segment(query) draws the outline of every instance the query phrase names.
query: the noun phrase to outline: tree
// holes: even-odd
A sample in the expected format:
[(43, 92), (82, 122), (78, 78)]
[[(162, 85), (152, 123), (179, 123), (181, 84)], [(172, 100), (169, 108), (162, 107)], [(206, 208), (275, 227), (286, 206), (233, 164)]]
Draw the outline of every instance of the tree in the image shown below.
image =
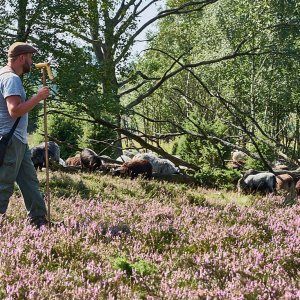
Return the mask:
[[(116, 130), (127, 134), (127, 131), (121, 128), (121, 116), (127, 109), (123, 109), (120, 104), (120, 98), (131, 93), (126, 88), (130, 82), (134, 82), (135, 78), (144, 80), (140, 73), (136, 73), (125, 63), (130, 54), (130, 50), (134, 43), (137, 36), (150, 25), (160, 19), (176, 14), (181, 15), (195, 11), (201, 10), (208, 5), (217, 2), (216, 0), (198, 1), (186, 1), (174, 8), (163, 10), (139, 28), (136, 21), (143, 11), (158, 3), (158, 0), (152, 0), (145, 4), (140, 1), (100, 1), (91, 0), (86, 2), (78, 1), (42, 1), (38, 2), (30, 1), (19, 1), (14, 4), (4, 0), (4, 5), (10, 5), (11, 11), (19, 17), (18, 26), (19, 30), (13, 27), (14, 20), (9, 19), (12, 29), (10, 33), (2, 32), (2, 36), (13, 39), (20, 39), (22, 33), (23, 40), (31, 40), (37, 44), (41, 50), (41, 57), (46, 58), (50, 54), (53, 58), (53, 65), (59, 65), (56, 71), (57, 77), (57, 85), (61, 101), (72, 102), (80, 112), (87, 114), (87, 119)], [(154, 92), (168, 78), (164, 78), (146, 93), (137, 97), (129, 106), (132, 107)]]
[[(183, 20), (173, 16), (163, 21), (161, 25), (158, 37), (151, 46), (162, 54), (146, 59), (140, 64), (145, 70), (149, 70), (149, 66), (161, 65), (165, 66), (174, 63), (188, 66), (186, 73), (172, 78), (160, 91), (166, 98), (152, 96), (149, 102), (164, 101), (174, 113), (167, 113), (162, 119), (170, 122), (174, 125), (175, 119), (169, 120), (171, 114), (177, 117), (176, 125), (179, 132), (191, 131), (191, 125), (193, 126), (191, 134), (202, 139), (218, 140), (223, 144), (233, 148), (237, 146), (244, 151), (249, 153), (250, 145), (254, 145), (255, 152), (251, 156), (262, 161), (265, 167), (270, 168), (269, 164), (264, 156), (269, 152), (277, 153), (281, 151), (295, 159), (300, 154), (292, 150), (286, 141), (290, 141), (291, 130), (281, 130), (287, 128), (295, 128), (297, 123), (293, 116), (297, 113), (294, 104), (298, 94), (299, 80), (290, 70), (298, 68), (297, 59), (300, 47), (295, 42), (298, 35), (299, 10), (296, 1), (292, 1), (288, 6), (276, 1), (258, 3), (247, 1), (220, 1), (216, 4), (208, 7), (205, 11), (185, 16)], [(212, 56), (219, 57), (240, 48), (260, 50), (237, 58), (229, 62), (224, 60), (217, 64), (195, 67), (193, 61), (210, 59)], [(205, 128), (202, 116), (209, 123), (211, 119), (222, 122), (228, 129), (222, 139)], [(189, 114), (194, 111), (197, 106), (199, 116), (198, 121), (190, 118)], [(169, 28), (171, 23), (172, 29), (169, 35), (165, 33), (164, 28)], [(148, 115), (155, 122), (159, 122), (153, 115)], [(184, 53), (186, 54), (178, 63), (178, 57)], [(169, 4), (177, 4), (179, 1), (169, 1)], [(156, 71), (152, 69), (150, 75), (156, 75)], [(266, 147), (260, 147), (262, 139)], [(297, 141), (293, 142), (294, 150)], [(268, 148), (267, 153), (262, 149)]]
[[(222, 38), (227, 43), (223, 50), (211, 56), (212, 50), (219, 48), (217, 43), (213, 43), (213, 48), (208, 47), (197, 56), (197, 43), (188, 37), (189, 29), (199, 38), (201, 33), (189, 25), (198, 24), (197, 18), (204, 21), (205, 12), (212, 14), (215, 9), (218, 13), (218, 5), (228, 2), (215, 0), (197, 1), (168, 1), (168, 6), (141, 26), (138, 26), (138, 19), (142, 12), (157, 4), (159, 0), (153, 0), (146, 2), (135, 0), (71, 1), (22, 1), (13, 4), (8, 1), (2, 3), (11, 5), (11, 11), (20, 17), (17, 33), (11, 14), (7, 20), (12, 29), (0, 34), (7, 39), (14, 39), (21, 36), (36, 43), (41, 50), (41, 59), (53, 58), (52, 63), (55, 68), (59, 101), (53, 101), (52, 108), (73, 118), (78, 116), (81, 121), (86, 121), (104, 126), (119, 133), (118, 142), (124, 134), (144, 146), (159, 153), (177, 163), (197, 168), (194, 164), (187, 163), (166, 153), (157, 141), (171, 135), (184, 134), (216, 141), (220, 138), (204, 132), (198, 124), (193, 124), (197, 130), (192, 131), (184, 126), (185, 122), (192, 123), (188, 116), (190, 108), (187, 99), (192, 99), (194, 103), (202, 104), (200, 100), (205, 99), (204, 107), (207, 115), (213, 115), (214, 109), (222, 103), (225, 108), (217, 114), (226, 121), (248, 132), (245, 115), (239, 114), (241, 124), (231, 122), (235, 113), (225, 109), (229, 104), (224, 97), (214, 92), (219, 90), (212, 83), (216, 82), (220, 85), (221, 81), (214, 81), (213, 71), (225, 66), (225, 62), (231, 60), (237, 61), (237, 58), (257, 54), (257, 45), (249, 43), (250, 39), (238, 36), (234, 39)], [(181, 38), (168, 49), (161, 48), (150, 50), (159, 58), (164, 57), (163, 64), (158, 60), (151, 67), (156, 67), (155, 72), (145, 74), (128, 61), (131, 49), (138, 35), (159, 20), (165, 20), (182, 30)], [(142, 114), (147, 113), (147, 105), (144, 112), (139, 111), (141, 105), (147, 102), (151, 95), (161, 95), (161, 99), (169, 99), (176, 94), (172, 108), (163, 105), (153, 108), (153, 113), (171, 117), (166, 120), (154, 120)], [(154, 129), (163, 132), (140, 132), (139, 128), (134, 129), (123, 127), (122, 116), (134, 116), (141, 116), (147, 122), (155, 123)], [(199, 72), (203, 73), (213, 91), (204, 88), (201, 99), (194, 98), (191, 93), (195, 85), (207, 86), (198, 75)], [(176, 82), (179, 78), (183, 84), (176, 89), (170, 88), (169, 93), (161, 92), (163, 87)], [(76, 107), (73, 112), (60, 110), (61, 102), (70, 103)], [(208, 35), (201, 41), (204, 46), (206, 41), (212, 40), (211, 32), (206, 31)], [(232, 94), (233, 89), (227, 88), (228, 95)], [(188, 82), (188, 90), (181, 88)], [(223, 32), (219, 29), (218, 36), (223, 36)], [(179, 122), (175, 117), (180, 112)], [(233, 145), (231, 141), (224, 141), (229, 145)], [(251, 2), (243, 1), (243, 5)], [(215, 29), (221, 27), (214, 24)], [(176, 110), (173, 116), (173, 106)], [(202, 28), (208, 24), (203, 23)]]

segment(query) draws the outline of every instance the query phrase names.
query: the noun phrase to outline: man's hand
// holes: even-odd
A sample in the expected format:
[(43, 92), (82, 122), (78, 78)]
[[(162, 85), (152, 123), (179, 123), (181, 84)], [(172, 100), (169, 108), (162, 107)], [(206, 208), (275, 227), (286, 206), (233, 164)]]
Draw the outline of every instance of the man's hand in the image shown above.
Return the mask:
[(49, 88), (48, 86), (44, 86), (38, 90), (36, 97), (38, 97), (38, 98), (40, 101), (45, 99), (48, 98), (48, 97), (50, 93)]

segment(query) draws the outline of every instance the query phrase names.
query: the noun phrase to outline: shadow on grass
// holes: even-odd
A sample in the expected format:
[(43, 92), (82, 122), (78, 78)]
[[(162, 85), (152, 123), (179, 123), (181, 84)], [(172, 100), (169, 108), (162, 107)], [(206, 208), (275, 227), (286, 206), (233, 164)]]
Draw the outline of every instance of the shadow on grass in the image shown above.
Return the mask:
[[(53, 174), (50, 179), (49, 184), (50, 189), (51, 193), (58, 197), (68, 197), (76, 195), (78, 195), (83, 199), (88, 199), (92, 197), (94, 195), (95, 191), (87, 186), (79, 177), (78, 181), (77, 179), (66, 174), (62, 175), (64, 176)], [(40, 181), (42, 189), (43, 188), (44, 188), (46, 184), (46, 180), (47, 179), (43, 178)]]

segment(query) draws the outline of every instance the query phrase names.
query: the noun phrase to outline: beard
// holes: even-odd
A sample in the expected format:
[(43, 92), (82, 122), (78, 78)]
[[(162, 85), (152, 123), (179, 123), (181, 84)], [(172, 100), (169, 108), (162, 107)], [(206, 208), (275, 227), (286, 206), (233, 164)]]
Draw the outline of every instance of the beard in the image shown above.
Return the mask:
[(23, 65), (23, 73), (29, 73), (31, 69), (31, 68), (30, 64), (26, 61)]

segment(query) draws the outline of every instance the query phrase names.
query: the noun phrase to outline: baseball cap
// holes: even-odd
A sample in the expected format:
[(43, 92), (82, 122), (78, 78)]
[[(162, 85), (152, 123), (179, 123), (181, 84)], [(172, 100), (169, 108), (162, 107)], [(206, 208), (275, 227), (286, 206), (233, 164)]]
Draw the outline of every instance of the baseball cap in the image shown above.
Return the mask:
[(9, 47), (8, 52), (8, 57), (15, 57), (19, 55), (29, 53), (33, 53), (37, 52), (37, 48), (36, 50), (34, 47), (27, 43), (21, 42), (15, 42)]

